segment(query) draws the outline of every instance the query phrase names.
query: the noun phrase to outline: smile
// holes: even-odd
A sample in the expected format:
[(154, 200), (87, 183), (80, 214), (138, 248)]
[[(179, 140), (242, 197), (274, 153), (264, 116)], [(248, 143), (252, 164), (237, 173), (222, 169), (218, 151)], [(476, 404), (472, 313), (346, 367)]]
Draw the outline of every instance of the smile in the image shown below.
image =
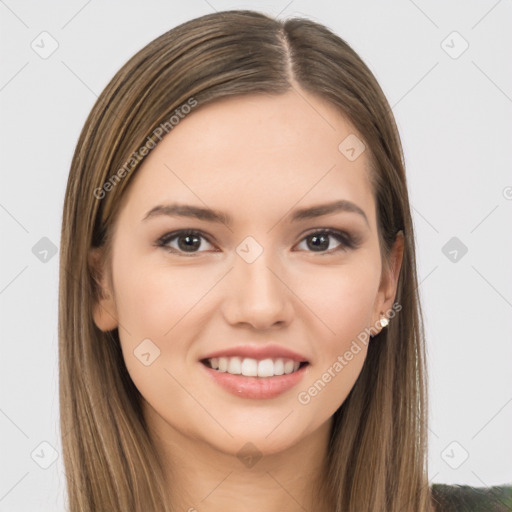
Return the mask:
[(299, 370), (301, 366), (308, 364), (304, 362), (298, 362), (291, 359), (279, 358), (268, 358), (261, 360), (247, 357), (243, 358), (234, 356), (236, 357), (219, 357), (209, 358), (202, 361), (205, 365), (214, 370), (227, 373), (234, 375), (240, 375), (248, 377), (255, 377), (266, 378), (291, 374)]

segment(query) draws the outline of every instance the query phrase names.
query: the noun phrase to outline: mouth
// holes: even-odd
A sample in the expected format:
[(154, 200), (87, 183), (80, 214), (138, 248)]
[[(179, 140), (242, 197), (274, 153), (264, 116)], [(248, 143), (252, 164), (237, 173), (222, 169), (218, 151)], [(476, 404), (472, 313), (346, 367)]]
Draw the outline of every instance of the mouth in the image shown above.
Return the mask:
[(243, 399), (266, 400), (276, 398), (293, 390), (307, 375), (310, 363), (303, 361), (294, 361), (290, 359), (282, 358), (271, 359), (269, 358), (260, 360), (246, 357), (233, 356), (231, 357), (217, 357), (202, 359), (200, 365), (204, 370), (206, 377), (229, 393)]
[(205, 355), (199, 360), (200, 365), (204, 370), (206, 378), (226, 391), (240, 398), (263, 400), (272, 399), (291, 391), (302, 381), (309, 372), (309, 367), (312, 363), (305, 356), (286, 347), (276, 344), (258, 345), (254, 343), (221, 349)]
[(289, 375), (297, 372), (309, 364), (307, 361), (296, 361), (292, 359), (284, 358), (272, 358), (258, 359), (247, 357), (215, 357), (202, 359), (201, 363), (207, 367), (217, 372), (247, 377), (270, 378), (285, 375)]

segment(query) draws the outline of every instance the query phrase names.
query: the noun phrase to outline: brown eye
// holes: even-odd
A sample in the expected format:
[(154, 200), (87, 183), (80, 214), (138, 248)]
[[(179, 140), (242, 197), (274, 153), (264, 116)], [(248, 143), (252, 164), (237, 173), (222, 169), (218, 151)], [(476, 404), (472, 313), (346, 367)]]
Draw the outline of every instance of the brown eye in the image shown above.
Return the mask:
[(157, 245), (175, 253), (187, 253), (191, 254), (205, 252), (198, 250), (205, 245), (203, 241), (211, 245), (205, 236), (200, 232), (193, 230), (183, 230), (177, 232), (169, 233), (165, 235), (158, 240)]
[(311, 233), (304, 238), (301, 243), (305, 241), (308, 252), (333, 252), (350, 249), (355, 247), (355, 243), (351, 236), (340, 231), (329, 229), (321, 230)]

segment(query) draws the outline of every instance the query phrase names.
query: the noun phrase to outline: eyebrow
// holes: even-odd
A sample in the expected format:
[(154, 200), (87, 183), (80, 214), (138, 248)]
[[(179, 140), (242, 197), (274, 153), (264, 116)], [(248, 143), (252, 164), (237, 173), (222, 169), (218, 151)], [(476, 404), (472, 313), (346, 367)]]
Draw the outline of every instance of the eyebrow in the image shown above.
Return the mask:
[[(159, 205), (148, 211), (142, 221), (161, 215), (194, 218), (211, 222), (221, 223), (231, 227), (233, 220), (231, 216), (223, 212), (216, 210), (184, 204), (175, 203), (166, 205)], [(351, 212), (361, 215), (369, 227), (369, 221), (364, 211), (354, 203), (347, 200), (338, 200), (332, 202), (295, 210), (292, 215), (290, 221), (295, 222), (306, 219), (314, 218), (339, 212)]]

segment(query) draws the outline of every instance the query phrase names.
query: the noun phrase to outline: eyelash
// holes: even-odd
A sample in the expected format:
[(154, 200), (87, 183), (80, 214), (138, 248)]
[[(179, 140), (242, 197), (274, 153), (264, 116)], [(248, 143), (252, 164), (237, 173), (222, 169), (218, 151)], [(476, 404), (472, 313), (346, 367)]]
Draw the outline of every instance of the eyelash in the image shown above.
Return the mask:
[[(314, 235), (327, 235), (337, 239), (341, 245), (333, 249), (325, 251), (318, 251), (317, 254), (332, 254), (339, 251), (346, 251), (352, 249), (356, 249), (359, 245), (359, 240), (355, 237), (345, 232), (329, 228), (322, 228), (308, 233), (303, 237), (299, 243)], [(193, 257), (205, 251), (193, 252), (189, 253), (169, 247), (168, 244), (174, 239), (184, 236), (196, 236), (204, 239), (213, 246), (213, 244), (205, 234), (197, 230), (186, 229), (165, 234), (156, 241), (155, 245), (164, 249), (171, 253), (182, 255), (188, 257)], [(305, 251), (307, 252), (316, 253), (316, 251)]]

